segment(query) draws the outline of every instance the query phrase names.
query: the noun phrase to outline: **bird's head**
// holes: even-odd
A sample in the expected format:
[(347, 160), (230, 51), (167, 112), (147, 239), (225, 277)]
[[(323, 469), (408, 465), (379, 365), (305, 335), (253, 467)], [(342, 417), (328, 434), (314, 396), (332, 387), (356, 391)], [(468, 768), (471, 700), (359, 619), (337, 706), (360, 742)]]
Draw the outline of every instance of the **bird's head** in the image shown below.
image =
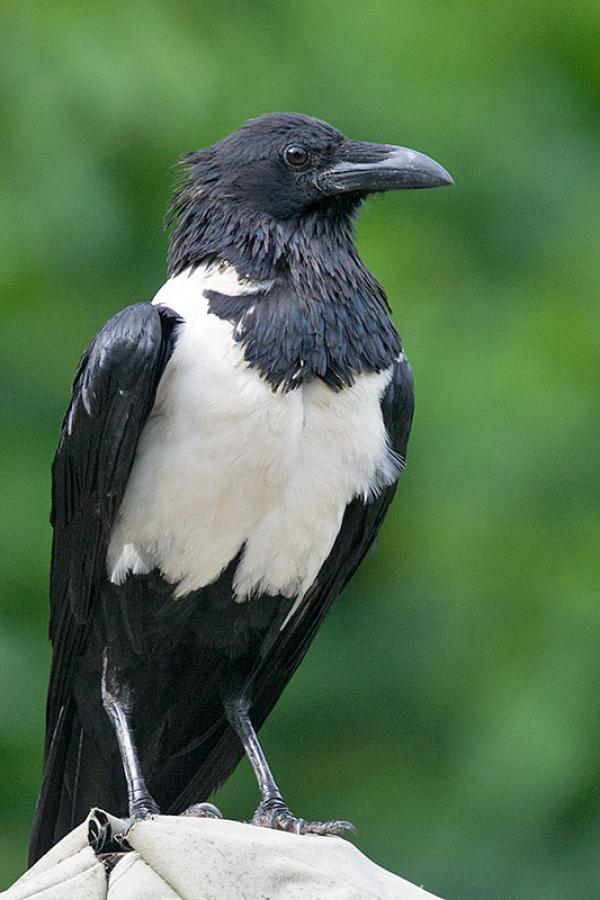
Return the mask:
[[(307, 227), (328, 229), (347, 223), (368, 194), (387, 190), (425, 188), (452, 184), (452, 179), (443, 167), (422, 153), (402, 147), (350, 140), (326, 122), (300, 114), (276, 113), (249, 120), (238, 130), (220, 142), (184, 157), (186, 178), (174, 198), (171, 211), (177, 225), (172, 238), (170, 269), (175, 272), (202, 260), (198, 257), (222, 255), (235, 265), (246, 248), (246, 269), (264, 246), (267, 255), (278, 252), (275, 244), (285, 242), (284, 235), (291, 235)], [(241, 246), (249, 240), (249, 248)]]

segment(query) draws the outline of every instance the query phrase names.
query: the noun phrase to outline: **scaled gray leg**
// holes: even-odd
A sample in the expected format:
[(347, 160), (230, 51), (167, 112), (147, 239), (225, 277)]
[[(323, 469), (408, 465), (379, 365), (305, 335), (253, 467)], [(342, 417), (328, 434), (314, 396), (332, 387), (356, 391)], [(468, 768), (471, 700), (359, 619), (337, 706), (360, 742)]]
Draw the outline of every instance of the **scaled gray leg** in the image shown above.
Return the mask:
[(127, 786), (129, 815), (133, 819), (145, 818), (160, 812), (159, 808), (149, 792), (142, 773), (131, 722), (132, 707), (133, 703), (131, 691), (127, 685), (119, 683), (116, 671), (110, 668), (105, 650), (101, 684), (102, 702), (116, 735)]
[(225, 712), (229, 722), (239, 737), (252, 766), (259, 786), (261, 801), (251, 821), (254, 825), (302, 834), (339, 835), (348, 830), (355, 831), (354, 825), (346, 821), (332, 820), (323, 822), (315, 821), (306, 821), (293, 815), (285, 803), (273, 776), (249, 716), (248, 703), (244, 698), (235, 698), (224, 703)]

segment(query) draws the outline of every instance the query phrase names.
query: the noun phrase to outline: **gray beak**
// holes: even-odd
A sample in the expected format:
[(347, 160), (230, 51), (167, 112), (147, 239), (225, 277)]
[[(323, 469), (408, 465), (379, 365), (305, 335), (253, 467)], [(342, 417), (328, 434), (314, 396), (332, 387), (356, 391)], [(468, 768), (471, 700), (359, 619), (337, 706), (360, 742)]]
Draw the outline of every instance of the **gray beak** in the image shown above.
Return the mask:
[(428, 188), (451, 185), (455, 183), (449, 173), (438, 163), (426, 155), (414, 150), (402, 147), (348, 141), (341, 149), (342, 160), (329, 170), (320, 174), (317, 179), (317, 187), (327, 195), (357, 191), (367, 193), (391, 190)]

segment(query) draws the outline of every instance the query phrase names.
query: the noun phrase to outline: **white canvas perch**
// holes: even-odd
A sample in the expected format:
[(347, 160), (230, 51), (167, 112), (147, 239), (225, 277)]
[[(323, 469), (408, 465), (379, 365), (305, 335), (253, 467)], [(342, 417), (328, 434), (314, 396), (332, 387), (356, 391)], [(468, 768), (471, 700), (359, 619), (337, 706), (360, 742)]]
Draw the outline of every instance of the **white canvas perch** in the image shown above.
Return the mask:
[[(88, 825), (86, 821), (68, 835), (0, 897), (7, 900), (179, 900), (298, 900), (436, 900), (433, 895), (374, 864), (349, 842), (340, 838), (288, 834), (227, 820), (199, 819), (159, 816), (138, 822), (126, 838), (133, 849), (120, 857), (110, 874), (88, 843)], [(109, 820), (117, 831), (122, 825), (110, 815)]]

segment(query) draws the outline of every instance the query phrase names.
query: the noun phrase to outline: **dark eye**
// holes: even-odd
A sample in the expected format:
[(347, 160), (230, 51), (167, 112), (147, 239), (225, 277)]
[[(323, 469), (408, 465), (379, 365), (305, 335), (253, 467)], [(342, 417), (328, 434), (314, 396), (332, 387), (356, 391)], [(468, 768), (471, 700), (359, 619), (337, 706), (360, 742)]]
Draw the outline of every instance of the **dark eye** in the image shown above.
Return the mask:
[(291, 166), (298, 167), (305, 165), (309, 157), (308, 151), (303, 147), (299, 145), (290, 145), (285, 149), (284, 154), (285, 161)]

